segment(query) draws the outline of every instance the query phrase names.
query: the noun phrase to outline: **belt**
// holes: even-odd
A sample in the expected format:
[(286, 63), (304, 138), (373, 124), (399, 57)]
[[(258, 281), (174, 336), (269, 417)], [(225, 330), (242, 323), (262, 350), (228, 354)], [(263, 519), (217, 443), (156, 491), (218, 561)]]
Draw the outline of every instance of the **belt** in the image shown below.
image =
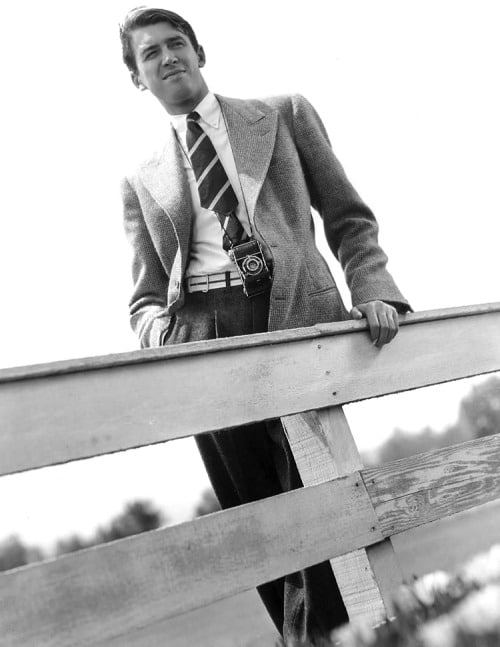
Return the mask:
[(210, 290), (230, 287), (242, 284), (242, 280), (237, 270), (233, 270), (214, 274), (199, 276), (191, 276), (186, 278), (185, 283), (185, 288), (188, 293), (200, 291), (207, 292)]

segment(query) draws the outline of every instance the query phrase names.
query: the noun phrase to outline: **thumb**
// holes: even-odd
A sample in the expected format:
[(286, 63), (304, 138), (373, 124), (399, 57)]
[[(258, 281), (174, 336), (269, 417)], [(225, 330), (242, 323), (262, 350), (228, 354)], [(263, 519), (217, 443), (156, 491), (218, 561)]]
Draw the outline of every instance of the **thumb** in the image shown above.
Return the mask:
[(361, 312), (357, 307), (353, 307), (350, 313), (353, 319), (361, 319), (363, 316)]

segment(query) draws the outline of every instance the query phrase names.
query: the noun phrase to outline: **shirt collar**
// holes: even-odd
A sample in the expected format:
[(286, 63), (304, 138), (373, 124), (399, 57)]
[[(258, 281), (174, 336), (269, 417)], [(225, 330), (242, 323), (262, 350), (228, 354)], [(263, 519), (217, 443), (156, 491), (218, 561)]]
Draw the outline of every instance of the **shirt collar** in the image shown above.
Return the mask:
[[(200, 115), (200, 119), (213, 128), (218, 128), (220, 123), (221, 113), (221, 108), (214, 94), (209, 92), (194, 109)], [(179, 114), (177, 115), (170, 115), (170, 119), (173, 126), (177, 132), (185, 128), (187, 114)]]
[(221, 114), (221, 108), (214, 94), (209, 92), (200, 103), (196, 106), (195, 110), (200, 114), (200, 118), (213, 128), (218, 128), (219, 126)]

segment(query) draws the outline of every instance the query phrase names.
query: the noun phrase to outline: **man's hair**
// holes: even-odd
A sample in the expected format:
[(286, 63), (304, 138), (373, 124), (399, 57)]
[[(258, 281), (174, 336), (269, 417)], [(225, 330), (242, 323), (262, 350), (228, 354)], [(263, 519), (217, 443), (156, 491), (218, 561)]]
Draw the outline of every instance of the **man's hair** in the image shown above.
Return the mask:
[(179, 15), (171, 11), (159, 8), (149, 8), (145, 6), (139, 6), (129, 11), (120, 27), (120, 36), (122, 47), (122, 54), (124, 62), (131, 72), (137, 72), (137, 65), (133, 48), (131, 35), (134, 30), (138, 28), (163, 22), (169, 22), (174, 28), (183, 33), (188, 37), (196, 52), (198, 50), (199, 44), (194, 31), (189, 23)]

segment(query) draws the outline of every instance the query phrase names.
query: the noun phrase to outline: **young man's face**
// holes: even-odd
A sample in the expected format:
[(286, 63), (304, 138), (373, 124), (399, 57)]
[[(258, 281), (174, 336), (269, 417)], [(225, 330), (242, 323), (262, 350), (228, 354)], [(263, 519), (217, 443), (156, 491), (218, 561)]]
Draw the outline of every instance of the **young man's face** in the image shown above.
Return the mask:
[(208, 90), (200, 71), (206, 60), (201, 46), (196, 52), (188, 37), (167, 22), (163, 22), (138, 28), (132, 32), (132, 41), (138, 72), (131, 75), (136, 87), (149, 89), (170, 114), (181, 114), (189, 112), (200, 102)]

